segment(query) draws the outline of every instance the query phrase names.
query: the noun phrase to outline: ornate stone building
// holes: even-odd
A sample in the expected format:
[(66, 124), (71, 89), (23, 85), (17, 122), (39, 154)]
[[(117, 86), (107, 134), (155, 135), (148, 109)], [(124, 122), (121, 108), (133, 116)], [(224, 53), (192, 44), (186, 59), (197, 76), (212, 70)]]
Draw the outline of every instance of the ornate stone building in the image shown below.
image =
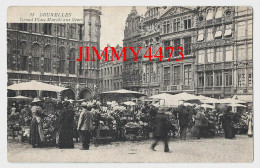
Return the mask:
[[(119, 62), (115, 56), (113, 56), (113, 60), (115, 61), (104, 61), (104, 57), (103, 55), (101, 62), (100, 60), (99, 83), (99, 91), (102, 92), (122, 89), (123, 83), (122, 76), (124, 64), (123, 61), (123, 57), (122, 55), (120, 59)], [(110, 47), (112, 46), (108, 45), (107, 44), (108, 50), (107, 49), (108, 56), (108, 60), (111, 60), (111, 56), (112, 52)], [(119, 56), (123, 48), (118, 45), (114, 48)], [(99, 53), (102, 54), (102, 52)]]
[[(73, 99), (79, 99), (93, 97), (98, 90), (99, 61), (93, 62), (76, 62), (76, 59), (79, 55), (79, 46), (91, 47), (94, 46), (99, 50), (100, 40), (100, 35), (101, 21), (100, 23), (101, 8), (86, 8), (84, 11), (84, 24), (54, 24), (48, 23), (44, 24), (40, 23), (7, 23), (7, 46), (8, 50), (7, 54), (8, 66), (8, 85), (16, 83), (25, 82), (32, 80), (35, 80), (56, 85), (63, 86), (69, 88), (68, 90), (62, 92), (61, 96), (64, 98)], [(56, 96), (54, 93), (42, 92), (43, 95), (33, 91), (23, 91), (19, 93), (15, 93), (9, 90), (8, 96), (13, 96), (14, 94), (18, 94), (35, 97), (38, 96)]]
[[(184, 58), (181, 62), (174, 61), (175, 57), (179, 59), (178, 55), (179, 51), (174, 52), (171, 61), (168, 61), (169, 50), (163, 50), (164, 59), (160, 62), (158, 58), (153, 58), (152, 62), (146, 58), (142, 58), (144, 53), (140, 52), (140, 61), (133, 63), (130, 61), (125, 64), (134, 65), (139, 71), (138, 80), (135, 80), (136, 76), (128, 73), (130, 77), (123, 78), (124, 87), (127, 88), (140, 91), (149, 95), (157, 94), (163, 92), (174, 94), (180, 92), (186, 92), (218, 98), (231, 97), (235, 96), (246, 101), (252, 101), (253, 87), (253, 80), (252, 41), (252, 8), (248, 7), (231, 7), (228, 6), (224, 7), (148, 7), (144, 16), (139, 16), (134, 7), (128, 16), (126, 23), (124, 42), (124, 47), (136, 46), (136, 52), (138, 47), (143, 47), (145, 50), (152, 46), (152, 56), (160, 46), (164, 49), (167, 47), (183, 47)], [(137, 87), (133, 87), (133, 83), (138, 84)]]
[(198, 8), (198, 12), (197, 37), (197, 42), (194, 46), (196, 49), (196, 78), (195, 76), (196, 84), (196, 94), (201, 94), (217, 98), (231, 97), (237, 94), (252, 94), (252, 52), (252, 8), (246, 7), (204, 7)]
[[(141, 34), (142, 24), (142, 18), (137, 12), (135, 7), (133, 7), (131, 11), (126, 20), (125, 26), (123, 43), (123, 47), (133, 47), (136, 52), (138, 51), (138, 47), (142, 46)], [(134, 57), (132, 53), (128, 48), (127, 51), (127, 61), (124, 62), (123, 79), (123, 88), (131, 90), (139, 91), (141, 87), (142, 77), (141, 71), (142, 67), (142, 65), (141, 61), (133, 61)], [(138, 56), (138, 60), (140, 60), (142, 56), (142, 52), (139, 52)]]

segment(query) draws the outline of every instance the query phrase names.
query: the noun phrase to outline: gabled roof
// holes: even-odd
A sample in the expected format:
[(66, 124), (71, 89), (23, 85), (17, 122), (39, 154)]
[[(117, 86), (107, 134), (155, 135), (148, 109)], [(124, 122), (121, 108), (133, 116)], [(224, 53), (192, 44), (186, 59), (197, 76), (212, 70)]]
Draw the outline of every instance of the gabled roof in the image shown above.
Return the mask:
[(187, 7), (175, 6), (171, 6), (173, 7), (169, 7), (162, 13), (160, 18), (161, 18), (165, 17), (169, 15), (173, 15), (186, 12), (191, 11), (197, 8), (195, 7)]

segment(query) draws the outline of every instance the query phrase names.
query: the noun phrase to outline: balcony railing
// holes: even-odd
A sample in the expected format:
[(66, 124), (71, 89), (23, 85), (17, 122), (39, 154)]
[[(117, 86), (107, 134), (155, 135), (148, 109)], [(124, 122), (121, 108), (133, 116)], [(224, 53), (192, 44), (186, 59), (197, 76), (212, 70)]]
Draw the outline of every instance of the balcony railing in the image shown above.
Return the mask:
[(163, 86), (163, 91), (171, 91), (176, 92), (185, 91), (194, 90), (194, 86), (192, 85), (169, 85), (167, 86)]

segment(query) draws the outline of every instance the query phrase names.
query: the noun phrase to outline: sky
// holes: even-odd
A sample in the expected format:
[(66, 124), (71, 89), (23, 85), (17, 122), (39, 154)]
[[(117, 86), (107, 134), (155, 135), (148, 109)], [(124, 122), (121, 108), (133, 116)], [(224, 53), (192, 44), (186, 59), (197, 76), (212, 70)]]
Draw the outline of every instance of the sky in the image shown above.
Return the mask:
[[(125, 26), (125, 22), (129, 13), (131, 12), (132, 6), (118, 7), (110, 7), (106, 6), (108, 7), (102, 7), (101, 24), (101, 35), (100, 40), (101, 40), (100, 44), (101, 50), (109, 44), (113, 47), (114, 47), (118, 44), (121, 46), (123, 46), (124, 30)], [(139, 15), (144, 14), (147, 8), (148, 7), (140, 6), (135, 8), (136, 9)]]

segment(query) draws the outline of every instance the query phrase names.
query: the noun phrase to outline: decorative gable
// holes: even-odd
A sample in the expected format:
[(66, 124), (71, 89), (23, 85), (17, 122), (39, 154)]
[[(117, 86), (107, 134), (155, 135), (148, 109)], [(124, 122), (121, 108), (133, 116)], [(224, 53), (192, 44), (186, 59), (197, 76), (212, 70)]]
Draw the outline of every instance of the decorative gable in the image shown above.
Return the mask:
[(193, 9), (185, 7), (182, 7), (174, 6), (172, 7), (171, 7), (164, 12), (161, 16), (161, 18), (167, 17), (169, 16), (176, 15), (186, 12), (192, 11)]

